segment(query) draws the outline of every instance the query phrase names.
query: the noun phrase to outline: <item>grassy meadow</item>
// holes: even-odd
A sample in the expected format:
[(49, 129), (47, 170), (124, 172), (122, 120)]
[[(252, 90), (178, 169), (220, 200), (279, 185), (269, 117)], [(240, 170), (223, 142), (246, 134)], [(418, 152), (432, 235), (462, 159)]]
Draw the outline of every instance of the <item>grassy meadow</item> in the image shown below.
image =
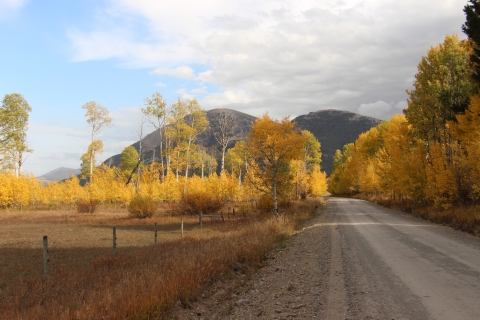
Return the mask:
[[(5, 317), (13, 319), (84, 319), (165, 318), (176, 304), (188, 305), (208, 283), (229, 275), (239, 263), (248, 269), (260, 266), (268, 251), (280, 241), (291, 235), (298, 224), (312, 215), (321, 200), (308, 200), (294, 203), (282, 209), (282, 218), (278, 221), (272, 218), (272, 214), (254, 210), (231, 216), (233, 205), (224, 210), (225, 222), (218, 221), (214, 223), (208, 218), (203, 218), (203, 230), (199, 229), (198, 216), (184, 216), (184, 235), (182, 239), (180, 227), (182, 217), (169, 215), (167, 206), (162, 206), (152, 218), (142, 219), (129, 219), (127, 210), (100, 206), (95, 214), (79, 214), (69, 208), (50, 211), (0, 211), (0, 309)], [(49, 246), (49, 274), (46, 279), (43, 275), (43, 255), (42, 238), (48, 234)], [(114, 257), (112, 246), (112, 226), (117, 228), (117, 249)], [(156, 221), (158, 232), (157, 245), (154, 245), (154, 225)]]

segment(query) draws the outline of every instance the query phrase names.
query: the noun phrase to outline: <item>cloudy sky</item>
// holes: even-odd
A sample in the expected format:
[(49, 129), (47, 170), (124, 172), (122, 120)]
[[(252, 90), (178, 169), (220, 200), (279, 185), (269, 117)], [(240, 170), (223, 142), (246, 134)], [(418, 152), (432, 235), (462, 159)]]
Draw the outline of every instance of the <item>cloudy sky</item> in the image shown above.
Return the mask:
[(178, 98), (197, 98), (205, 109), (227, 107), (257, 116), (267, 112), (273, 117), (294, 116), (324, 109), (342, 109), (386, 120), (406, 107), (406, 89), (411, 88), (418, 63), (429, 47), (442, 42), (446, 34), (459, 34), (462, 39), (461, 26), (465, 19), (463, 9), (468, 0), (287, 0), (283, 1), (223, 0), (84, 0), (66, 1), (0, 0), (0, 95), (16, 92), (23, 94), (33, 109), (30, 117), (28, 141), (34, 151), (25, 161), (25, 170), (38, 176), (61, 166), (79, 168), (80, 155), (85, 152), (89, 143), (89, 131), (81, 105), (94, 100), (109, 109), (112, 115), (114, 127), (101, 131), (99, 137), (104, 141), (105, 151), (100, 160), (118, 153), (138, 139), (139, 111), (145, 98), (158, 90), (170, 104)]

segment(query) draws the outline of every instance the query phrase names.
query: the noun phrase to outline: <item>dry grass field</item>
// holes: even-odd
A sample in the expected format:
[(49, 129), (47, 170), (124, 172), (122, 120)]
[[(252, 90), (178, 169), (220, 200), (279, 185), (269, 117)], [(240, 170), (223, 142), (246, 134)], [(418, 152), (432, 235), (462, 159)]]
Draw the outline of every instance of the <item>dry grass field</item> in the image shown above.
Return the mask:
[[(295, 224), (308, 217), (319, 203), (314, 200), (294, 204), (284, 210), (282, 221), (271, 220), (269, 215), (253, 212), (232, 219), (225, 215), (225, 222), (214, 222), (204, 218), (203, 231), (199, 229), (198, 217), (184, 217), (184, 238), (180, 233), (181, 217), (167, 215), (163, 208), (151, 218), (140, 220), (127, 219), (127, 209), (101, 208), (95, 214), (79, 214), (68, 208), (51, 211), (0, 211), (0, 308), (5, 316), (15, 319), (28, 318), (84, 319), (99, 318), (163, 318), (174, 303), (188, 304), (189, 299), (194, 299), (204, 285), (231, 272), (235, 263), (258, 265), (272, 246), (292, 233)], [(42, 239), (45, 234), (49, 240), (49, 276), (44, 280)], [(112, 240), (112, 226), (117, 228), (117, 255), (113, 257)], [(154, 225), (156, 221), (158, 232), (158, 244), (154, 245)]]
[[(153, 217), (141, 220), (128, 219), (128, 210), (104, 207), (100, 207), (96, 214), (79, 214), (72, 209), (66, 208), (62, 210), (48, 211), (1, 211), (0, 216), (0, 275), (0, 288), (16, 280), (26, 277), (43, 275), (43, 253), (42, 240), (44, 235), (48, 235), (50, 267), (51, 271), (58, 269), (77, 269), (90, 265), (93, 259), (108, 255), (113, 253), (113, 225), (117, 230), (117, 254), (127, 254), (135, 252), (138, 248), (154, 244), (154, 223), (157, 222), (157, 243), (181, 239), (181, 217), (169, 217), (162, 211)], [(184, 217), (184, 236), (198, 227), (198, 217)]]

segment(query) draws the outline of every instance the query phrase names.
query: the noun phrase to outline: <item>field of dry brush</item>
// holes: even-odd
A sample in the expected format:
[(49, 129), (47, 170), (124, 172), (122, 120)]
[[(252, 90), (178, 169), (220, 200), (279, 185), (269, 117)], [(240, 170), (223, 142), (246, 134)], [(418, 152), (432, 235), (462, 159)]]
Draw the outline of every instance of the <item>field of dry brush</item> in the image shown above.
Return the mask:
[[(164, 317), (175, 304), (187, 304), (198, 295), (206, 285), (217, 278), (228, 276), (239, 263), (251, 267), (259, 266), (270, 248), (293, 232), (295, 224), (309, 216), (317, 205), (317, 201), (297, 202), (284, 209), (282, 218), (278, 221), (265, 214), (253, 211), (246, 215), (233, 217), (226, 215), (225, 222), (213, 222), (204, 218), (203, 229), (199, 228), (198, 217), (183, 217), (185, 234), (182, 239), (180, 228), (181, 217), (167, 215), (163, 209), (150, 219), (137, 220), (127, 219), (126, 209), (100, 208), (96, 214), (79, 214), (67, 209), (41, 212), (2, 211), (0, 215), (0, 256), (0, 308), (5, 317), (14, 319), (31, 318), (81, 319), (102, 318), (153, 318)], [(42, 238), (45, 234), (49, 237), (49, 275), (44, 279)], [(117, 249), (114, 257), (112, 248), (112, 226), (117, 228)], [(158, 224), (158, 244), (154, 245), (153, 224)]]

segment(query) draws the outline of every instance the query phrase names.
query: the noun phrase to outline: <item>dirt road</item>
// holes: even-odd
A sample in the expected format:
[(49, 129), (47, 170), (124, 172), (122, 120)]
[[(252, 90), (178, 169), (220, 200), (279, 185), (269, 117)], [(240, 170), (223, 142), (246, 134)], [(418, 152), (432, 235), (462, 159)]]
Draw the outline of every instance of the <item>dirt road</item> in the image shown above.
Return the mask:
[(330, 198), (318, 217), (311, 221), (310, 225), (296, 235), (288, 246), (277, 251), (266, 267), (261, 270), (236, 294), (226, 293), (226, 283), (219, 282), (214, 286), (212, 293), (188, 309), (179, 311), (178, 317), (184, 319), (390, 319), (480, 319), (480, 239), (442, 226), (432, 224), (361, 200), (337, 198)]

